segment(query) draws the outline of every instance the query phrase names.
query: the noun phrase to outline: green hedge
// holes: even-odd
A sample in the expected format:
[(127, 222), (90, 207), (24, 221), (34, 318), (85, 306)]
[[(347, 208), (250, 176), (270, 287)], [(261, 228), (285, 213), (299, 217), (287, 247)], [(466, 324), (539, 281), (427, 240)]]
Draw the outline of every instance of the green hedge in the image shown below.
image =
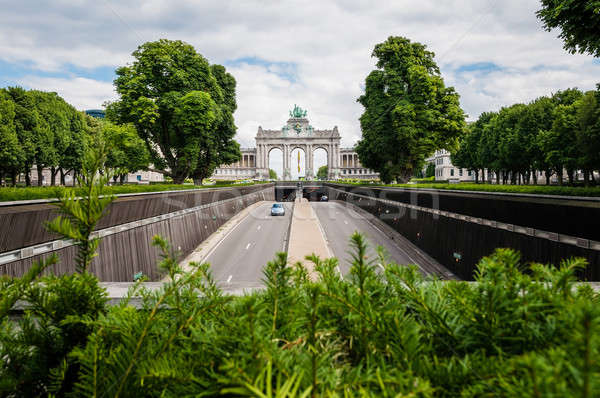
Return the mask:
[(375, 184), (353, 183), (344, 182), (344, 184), (363, 186), (374, 186), (397, 187), (420, 189), (427, 188), (432, 189), (494, 192), (530, 194), (556, 195), (569, 196), (579, 196), (600, 197), (600, 187), (580, 187), (558, 186), (532, 185), (497, 185), (485, 184), (463, 183), (454, 184), (440, 183), (399, 184)]
[[(187, 185), (169, 184), (133, 185), (119, 185), (109, 186), (105, 188), (105, 193), (110, 194), (120, 194), (135, 193), (156, 192), (178, 190), (229, 187), (236, 187), (252, 185), (255, 183), (234, 184), (233, 182), (221, 182), (211, 185), (196, 186), (191, 184)], [(0, 202), (25, 200), (44, 199), (52, 199), (57, 197), (66, 189), (75, 189), (76, 195), (80, 195), (78, 188), (64, 187), (51, 187), (0, 187)]]
[(4, 358), (0, 371), (0, 396), (64, 396), (177, 397), (240, 396), (296, 398), (312, 396), (317, 397), (597, 397), (600, 393), (600, 297), (589, 285), (575, 286), (575, 270), (586, 265), (583, 260), (564, 261), (559, 268), (521, 263), (518, 253), (501, 248), (478, 264), (477, 283), (455, 281), (439, 282), (424, 278), (416, 267), (401, 266), (369, 258), (363, 238), (356, 234), (352, 237), (352, 261), (350, 272), (342, 278), (337, 270), (338, 260), (311, 257), (312, 281), (306, 268), (290, 267), (283, 252), (263, 268), (265, 289), (235, 297), (223, 293), (212, 278), (208, 264), (191, 266), (188, 274), (178, 266), (166, 241), (154, 238), (164, 257), (160, 266), (170, 277), (160, 291), (152, 292), (139, 285), (135, 288), (142, 301), (140, 311), (129, 304), (129, 296), (119, 305), (107, 307), (107, 297), (89, 273), (60, 276), (49, 275), (33, 281), (0, 279), (0, 311), (21, 297), (30, 304), (23, 317), (14, 321), (0, 312), (0, 357)]

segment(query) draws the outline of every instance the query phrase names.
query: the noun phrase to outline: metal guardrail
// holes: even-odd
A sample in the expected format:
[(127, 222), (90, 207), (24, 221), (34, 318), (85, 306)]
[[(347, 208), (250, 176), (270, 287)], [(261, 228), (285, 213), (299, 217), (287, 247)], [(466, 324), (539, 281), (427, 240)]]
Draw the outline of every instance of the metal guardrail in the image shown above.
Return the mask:
[[(164, 214), (157, 216), (118, 225), (95, 231), (91, 234), (92, 238), (98, 237), (100, 238), (161, 221), (179, 217), (208, 208), (226, 203), (237, 202), (239, 206), (244, 203), (240, 197), (230, 198)], [(75, 244), (72, 240), (56, 240), (5, 252), (0, 254), (0, 265), (9, 263), (58, 250), (71, 246)], [(259, 194), (263, 194), (268, 190), (272, 189), (272, 187), (257, 191), (246, 195)], [(203, 227), (207, 228), (207, 224)]]
[(532, 228), (476, 217), (445, 211), (383, 199), (371, 196), (353, 193), (342, 190), (329, 186), (328, 188), (339, 192), (358, 197), (360, 202), (363, 198), (386, 204), (429, 213), (438, 216), (446, 217), (487, 226), (493, 228), (500, 229), (556, 242), (593, 250), (600, 251), (600, 242), (592, 240)]

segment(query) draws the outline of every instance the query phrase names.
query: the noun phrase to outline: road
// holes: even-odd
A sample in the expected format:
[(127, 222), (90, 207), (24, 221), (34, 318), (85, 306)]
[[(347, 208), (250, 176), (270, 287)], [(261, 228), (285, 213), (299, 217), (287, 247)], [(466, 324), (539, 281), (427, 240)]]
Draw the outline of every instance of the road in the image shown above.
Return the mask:
[(238, 224), (231, 229), (216, 246), (211, 249), (203, 261), (210, 263), (213, 275), (218, 284), (224, 288), (249, 288), (262, 286), (262, 269), (268, 262), (274, 258), (276, 252), (284, 251), (291, 219), (292, 203), (284, 203), (286, 210), (285, 216), (272, 217), (269, 212), (273, 202), (267, 202), (255, 208)]
[(338, 258), (340, 269), (343, 274), (347, 274), (351, 265), (351, 257), (349, 253), (350, 248), (350, 236), (356, 231), (360, 232), (365, 235), (369, 244), (368, 255), (369, 259), (377, 259), (375, 248), (380, 245), (386, 250), (388, 261), (392, 261), (398, 264), (414, 264), (416, 263), (407, 252), (386, 236), (365, 218), (357, 212), (342, 204), (337, 202), (311, 202), (323, 229), (334, 256)]

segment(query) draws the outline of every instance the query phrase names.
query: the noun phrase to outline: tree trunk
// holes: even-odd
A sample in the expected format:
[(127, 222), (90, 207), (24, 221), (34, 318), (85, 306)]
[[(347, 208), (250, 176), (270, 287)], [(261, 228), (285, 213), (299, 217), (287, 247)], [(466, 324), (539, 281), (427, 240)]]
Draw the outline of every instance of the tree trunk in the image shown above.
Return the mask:
[(42, 186), (43, 184), (43, 167), (39, 166), (36, 166), (37, 170), (38, 178), (38, 186)]
[(538, 184), (538, 174), (537, 176), (538, 171), (534, 169), (534, 170), (531, 171), (533, 178), (533, 184), (536, 185)]
[(568, 168), (567, 172), (568, 180), (569, 180), (569, 184), (571, 184), (571, 186), (574, 182), (573, 170), (569, 170)]
[(474, 170), (475, 176), (475, 183), (478, 184), (479, 178), (479, 172), (476, 168), (476, 170)]
[(496, 175), (496, 184), (499, 185), (500, 185), (500, 171), (498, 170), (495, 171)]
[(67, 185), (66, 184), (65, 177), (65, 173), (62, 167), (59, 169), (60, 173), (60, 184), (63, 186)]
[(17, 182), (17, 173), (15, 171), (11, 171), (10, 175), (11, 177), (11, 183), (13, 187), (15, 187)]
[(78, 174), (76, 170), (73, 170), (73, 177), (72, 186), (75, 187), (77, 182), (77, 174)]
[(194, 185), (196, 185), (201, 186), (203, 181), (203, 178), (194, 177), (193, 179)]
[(25, 169), (25, 178), (26, 186), (31, 186), (31, 178), (30, 173), (31, 167), (29, 167)]
[(590, 176), (589, 170), (585, 169), (587, 170), (583, 170), (584, 178), (584, 184), (586, 187), (590, 185), (589, 175)]
[(123, 185), (125, 180), (126, 174), (122, 174), (119, 176), (120, 184)]
[(558, 172), (557, 170), (557, 176), (559, 185), (562, 186), (563, 184), (563, 171), (561, 167)]
[(51, 167), (50, 172), (51, 170), (51, 186), (55, 186), (56, 184), (56, 179), (57, 169), (55, 167)]

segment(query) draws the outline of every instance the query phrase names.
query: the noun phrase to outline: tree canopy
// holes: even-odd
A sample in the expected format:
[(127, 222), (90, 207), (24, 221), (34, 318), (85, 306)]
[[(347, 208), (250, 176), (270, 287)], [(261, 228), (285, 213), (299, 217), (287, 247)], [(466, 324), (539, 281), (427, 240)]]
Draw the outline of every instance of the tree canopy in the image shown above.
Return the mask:
[(427, 50), (426, 46), (402, 37), (390, 37), (384, 42), (376, 45), (372, 54), (377, 60), (377, 68), (367, 76), (365, 84), (365, 93), (357, 99), (366, 108), (360, 119), (362, 138), (357, 145), (356, 150), (363, 165), (380, 173), (381, 178), (385, 183), (394, 180), (405, 181), (409, 179), (414, 170), (422, 167), (425, 157), (437, 149), (450, 149), (455, 147), (457, 139), (465, 132), (465, 115), (459, 104), (459, 96), (452, 87), (446, 87), (434, 59), (434, 53)]
[(546, 30), (550, 31), (555, 28), (559, 28), (561, 32), (559, 36), (564, 42), (564, 48), (571, 53), (588, 53), (596, 57), (600, 57), (600, 1), (596, 0), (541, 0), (542, 7), (537, 13), (538, 18), (542, 21)]
[(135, 60), (132, 64), (117, 69), (114, 83), (121, 100), (108, 105), (107, 117), (119, 123), (132, 123), (146, 143), (155, 166), (170, 175), (175, 183), (180, 183), (191, 175), (196, 181), (211, 175), (215, 167), (223, 163), (229, 163), (240, 159), (239, 145), (232, 140), (236, 130), (233, 119), (233, 113), (236, 109), (235, 92), (235, 79), (221, 65), (212, 65), (190, 45), (183, 42), (163, 39), (145, 43), (132, 53)]
[(275, 180), (279, 179), (278, 178), (276, 171), (272, 169), (269, 169), (269, 178)]
[(320, 167), (319, 168), (317, 172), (317, 178), (322, 180), (326, 180), (328, 177), (328, 167), (329, 166), (325, 165)]
[(527, 104), (516, 104), (501, 109), (497, 112), (484, 112), (468, 129), (468, 134), (461, 139), (458, 147), (452, 154), (452, 162), (455, 166), (475, 171), (487, 169), (496, 173), (497, 180), (510, 178), (514, 184), (521, 175), (526, 182), (533, 176), (533, 181), (537, 182), (537, 171), (544, 171), (547, 184), (551, 175), (556, 174), (560, 185), (563, 183), (563, 170), (567, 171), (568, 178), (573, 182), (575, 170), (583, 170), (585, 183), (589, 183), (594, 171), (600, 170), (600, 84), (597, 90), (584, 93), (577, 89), (570, 89), (559, 91), (550, 96), (541, 97)]

